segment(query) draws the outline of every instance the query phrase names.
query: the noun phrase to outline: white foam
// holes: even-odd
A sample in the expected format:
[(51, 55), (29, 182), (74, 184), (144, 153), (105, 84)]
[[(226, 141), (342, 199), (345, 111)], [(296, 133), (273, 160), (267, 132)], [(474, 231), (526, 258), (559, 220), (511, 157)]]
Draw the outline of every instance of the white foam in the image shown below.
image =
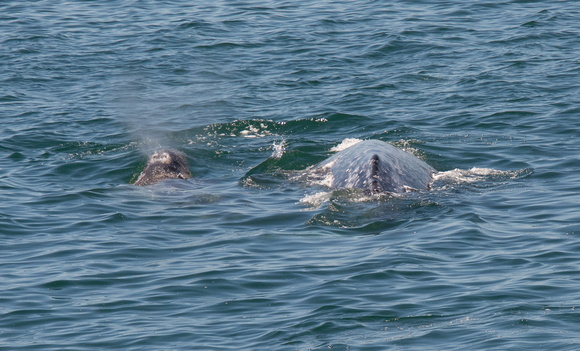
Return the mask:
[(261, 130), (258, 128), (251, 125), (246, 129), (241, 131), (240, 133), (243, 137), (250, 138), (264, 137), (270, 135), (271, 133), (267, 130), (267, 126), (262, 123), (260, 126), (263, 129)]
[(273, 152), (270, 158), (279, 159), (282, 157), (286, 150), (286, 141), (284, 140), (278, 144), (275, 142), (273, 142)]
[(305, 195), (299, 202), (301, 204), (309, 206), (308, 210), (312, 210), (316, 209), (322, 205), (322, 204), (327, 202), (330, 200), (331, 192), (317, 192), (317, 193), (309, 195)]
[(504, 171), (487, 168), (483, 168), (473, 167), (472, 169), (466, 170), (458, 169), (454, 169), (449, 171), (439, 172), (434, 175), (434, 180), (450, 181), (454, 182), (465, 183), (471, 183), (481, 181), (487, 177), (494, 176), (507, 176), (511, 178), (517, 177), (517, 173), (509, 171)]
[(329, 151), (338, 152), (342, 151), (344, 150), (363, 141), (363, 140), (355, 138), (346, 138), (338, 145), (330, 149), (332, 150)]

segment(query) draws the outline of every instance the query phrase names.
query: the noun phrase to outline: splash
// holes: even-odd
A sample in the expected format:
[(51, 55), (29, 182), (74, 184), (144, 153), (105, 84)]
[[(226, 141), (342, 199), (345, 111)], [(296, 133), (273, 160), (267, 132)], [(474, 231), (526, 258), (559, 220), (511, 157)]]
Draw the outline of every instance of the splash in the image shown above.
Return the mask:
[(280, 159), (284, 154), (286, 150), (286, 141), (284, 140), (278, 144), (275, 142), (273, 142), (273, 152), (271, 156), (270, 157), (274, 159)]

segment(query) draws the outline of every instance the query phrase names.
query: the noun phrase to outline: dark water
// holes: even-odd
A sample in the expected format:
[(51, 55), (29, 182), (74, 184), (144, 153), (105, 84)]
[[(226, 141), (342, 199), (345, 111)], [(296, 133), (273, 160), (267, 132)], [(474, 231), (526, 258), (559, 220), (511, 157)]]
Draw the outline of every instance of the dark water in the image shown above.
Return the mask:
[[(0, 2), (0, 188), (0, 347), (9, 350), (296, 350), (381, 350), (532, 349), (573, 350), (579, 347), (580, 307), (580, 146), (580, 8), (576, 1), (198, 1), (52, 1)], [(362, 198), (350, 191), (329, 191), (320, 185), (297, 181), (296, 174), (330, 155), (332, 148), (351, 138), (383, 140), (413, 152), (440, 172), (432, 190), (399, 197)], [(158, 147), (174, 147), (189, 155), (195, 179), (142, 187), (131, 185), (145, 165), (148, 155)]]

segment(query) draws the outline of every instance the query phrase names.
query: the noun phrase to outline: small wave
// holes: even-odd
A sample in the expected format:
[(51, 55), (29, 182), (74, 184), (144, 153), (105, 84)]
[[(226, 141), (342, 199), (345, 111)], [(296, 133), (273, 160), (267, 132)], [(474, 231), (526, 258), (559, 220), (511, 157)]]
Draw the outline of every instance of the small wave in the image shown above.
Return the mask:
[(110, 153), (115, 153), (127, 151), (139, 147), (138, 143), (132, 142), (122, 145), (109, 145), (93, 142), (84, 142), (79, 141), (73, 142), (64, 143), (55, 148), (54, 151), (68, 153), (67, 159), (74, 160), (82, 159), (89, 156), (100, 155), (104, 155)]
[(213, 124), (204, 129), (204, 136), (210, 136), (223, 137), (227, 136), (234, 137), (240, 136), (248, 138), (258, 138), (277, 135), (276, 130), (279, 126), (284, 124), (284, 122), (278, 123), (273, 121), (257, 119), (255, 120), (245, 120), (243, 121), (239, 120), (227, 123), (223, 123)]

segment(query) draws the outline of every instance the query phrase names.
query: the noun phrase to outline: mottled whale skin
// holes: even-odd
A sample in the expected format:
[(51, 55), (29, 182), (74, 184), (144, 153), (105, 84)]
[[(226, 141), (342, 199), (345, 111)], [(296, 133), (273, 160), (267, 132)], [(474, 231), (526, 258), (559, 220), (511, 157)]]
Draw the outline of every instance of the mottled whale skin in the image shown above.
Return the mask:
[(192, 174), (190, 170), (186, 155), (178, 151), (169, 149), (163, 149), (153, 154), (148, 161), (147, 165), (134, 184), (140, 186), (150, 185), (167, 179), (187, 179), (192, 178)]
[(424, 162), (413, 155), (385, 142), (377, 140), (367, 140), (358, 143), (336, 154), (319, 164), (316, 168), (332, 174), (331, 188), (354, 188), (376, 193), (388, 192), (393, 193), (402, 193), (417, 190), (425, 190), (429, 188), (433, 179), (434, 169)]

